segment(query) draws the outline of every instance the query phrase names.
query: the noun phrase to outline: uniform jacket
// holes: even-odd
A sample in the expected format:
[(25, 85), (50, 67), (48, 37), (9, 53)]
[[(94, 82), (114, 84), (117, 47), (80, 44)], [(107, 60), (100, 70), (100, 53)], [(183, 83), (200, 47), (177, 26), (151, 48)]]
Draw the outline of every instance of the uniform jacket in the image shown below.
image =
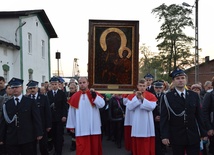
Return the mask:
[(204, 97), (202, 106), (203, 108), (203, 116), (205, 123), (206, 129), (209, 130), (214, 129), (214, 120), (213, 122), (214, 116), (214, 91), (210, 91), (212, 92), (207, 92)]
[(42, 130), (41, 118), (40, 117), (39, 110), (34, 100), (29, 98), (25, 96), (22, 96), (22, 98), (20, 102), (16, 107), (15, 103), (14, 98), (8, 100), (5, 104), (7, 113), (10, 119), (16, 114), (18, 118), (18, 122), (16, 126), (16, 121), (11, 122), (10, 124), (6, 122), (4, 117), (1, 117), (0, 122), (0, 141), (3, 141), (4, 138), (6, 138), (6, 144), (14, 145), (23, 144), (35, 141), (37, 136), (41, 136), (43, 135)]
[(50, 91), (47, 93), (50, 105), (53, 105), (54, 102), (54, 106), (51, 106), (51, 108), (52, 122), (54, 122), (61, 121), (62, 117), (67, 117), (68, 109), (67, 99), (65, 93), (61, 90), (58, 89), (55, 97), (54, 98), (53, 93), (54, 92)]
[(157, 103), (157, 105), (155, 109), (153, 110), (154, 118), (156, 116), (160, 116), (160, 111), (161, 113), (160, 109), (161, 111), (160, 106), (160, 104), (162, 97), (164, 94), (165, 93), (161, 93), (160, 96), (157, 96), (155, 93), (156, 98), (158, 99), (156, 103)]
[(186, 90), (185, 102), (181, 97), (175, 89), (170, 92), (166, 93), (166, 96), (168, 100), (169, 105), (173, 111), (177, 114), (179, 114), (186, 109), (186, 121), (184, 121), (184, 115), (180, 116), (175, 116), (172, 111), (168, 108), (167, 109), (165, 100), (163, 99), (161, 103), (160, 127), (161, 135), (162, 139), (168, 138), (169, 139), (171, 144), (182, 145), (189, 145), (197, 143), (200, 141), (200, 134), (202, 138), (203, 137), (206, 136), (206, 132), (204, 126), (204, 124), (202, 118), (202, 111), (200, 106), (200, 102), (199, 95), (196, 93), (190, 90)]
[(153, 110), (153, 114), (155, 126), (155, 128), (159, 128), (159, 122), (156, 122), (155, 119), (156, 116), (160, 116), (161, 109), (159, 108), (161, 108), (160, 104), (161, 100), (163, 97), (161, 97), (165, 94), (163, 93), (161, 93), (160, 96), (157, 96), (155, 93), (156, 98), (158, 99), (156, 103), (157, 103), (157, 105), (155, 109)]
[(152, 84), (151, 87), (148, 89), (149, 88), (145, 89), (153, 94), (155, 94), (154, 86)]
[[(43, 95), (38, 93), (36, 100), (36, 103), (40, 111), (40, 114), (42, 122), (42, 126), (43, 130), (46, 130), (47, 128), (51, 128), (52, 125), (50, 124), (52, 124), (51, 119), (51, 115), (50, 104), (47, 96)], [(31, 95), (28, 96), (31, 97)]]

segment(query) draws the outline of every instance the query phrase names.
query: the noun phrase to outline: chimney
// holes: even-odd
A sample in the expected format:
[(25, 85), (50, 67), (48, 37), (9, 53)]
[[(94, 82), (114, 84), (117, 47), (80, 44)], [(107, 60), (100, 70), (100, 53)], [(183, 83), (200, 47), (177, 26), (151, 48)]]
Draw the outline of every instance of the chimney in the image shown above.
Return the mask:
[(209, 62), (209, 56), (206, 56), (205, 59), (205, 63)]

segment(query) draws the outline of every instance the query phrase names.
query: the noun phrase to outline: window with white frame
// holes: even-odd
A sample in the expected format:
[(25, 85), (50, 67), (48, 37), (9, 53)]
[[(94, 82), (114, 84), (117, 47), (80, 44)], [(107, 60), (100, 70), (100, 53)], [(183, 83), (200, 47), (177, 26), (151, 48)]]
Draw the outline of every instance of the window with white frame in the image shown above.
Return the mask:
[(32, 34), (30, 33), (28, 33), (28, 39), (27, 37), (28, 41), (28, 53), (31, 54), (32, 54)]
[(45, 41), (43, 39), (41, 42), (41, 48), (42, 54), (42, 58), (45, 58)]

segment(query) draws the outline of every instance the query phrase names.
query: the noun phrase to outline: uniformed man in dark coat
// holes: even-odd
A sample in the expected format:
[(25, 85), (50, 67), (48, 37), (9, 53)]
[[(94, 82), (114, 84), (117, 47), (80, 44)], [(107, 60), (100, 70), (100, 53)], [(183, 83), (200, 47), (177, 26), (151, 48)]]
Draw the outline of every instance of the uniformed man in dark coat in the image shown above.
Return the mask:
[(47, 95), (49, 99), (51, 109), (52, 121), (52, 127), (51, 132), (53, 140), (54, 150), (55, 148), (55, 154), (53, 155), (61, 155), (62, 153), (63, 142), (64, 124), (65, 123), (67, 118), (68, 108), (67, 99), (65, 93), (61, 90), (59, 89), (58, 85), (59, 81), (58, 77), (53, 77), (50, 79), (50, 83), (52, 87), (52, 90), (47, 93)]
[(152, 74), (148, 73), (144, 76), (144, 78), (147, 82), (147, 86), (146, 90), (154, 94), (155, 94), (154, 88), (152, 84), (154, 80), (154, 76)]
[(155, 80), (157, 81), (154, 81), (152, 85), (153, 85), (155, 93), (156, 98), (158, 99), (156, 108), (153, 111), (154, 122), (155, 128), (155, 149), (156, 155), (164, 155), (165, 147), (162, 143), (160, 133), (160, 110), (161, 106), (160, 104), (162, 97), (164, 93), (163, 94), (163, 89), (164, 81), (160, 80)]
[(39, 109), (36, 104), (35, 101), (27, 97), (22, 94), (23, 89), (22, 84), (23, 86), (23, 80), (15, 78), (12, 78), (10, 82), (8, 83), (10, 84), (12, 89), (13, 89), (13, 93), (14, 97), (13, 98), (8, 100), (3, 106), (3, 117), (0, 118), (0, 143), (1, 145), (4, 141), (4, 137), (7, 149), (8, 155), (36, 155), (35, 148), (35, 140), (41, 140), (43, 135), (42, 130), (41, 118), (40, 117)]
[(214, 90), (210, 91), (212, 92), (207, 92), (204, 97), (203, 103), (202, 105), (203, 109), (203, 113), (205, 124), (207, 131), (207, 133), (209, 137), (209, 153), (214, 154)]
[(47, 96), (43, 95), (39, 93), (38, 92), (38, 84), (39, 82), (31, 80), (30, 80), (27, 85), (28, 89), (30, 90), (30, 94), (29, 97), (35, 100), (38, 107), (40, 111), (41, 120), (42, 120), (43, 137), (39, 142), (39, 148), (41, 155), (48, 155), (48, 143), (47, 132), (49, 132), (51, 128), (52, 124), (51, 119), (50, 104), (48, 99)]
[(163, 144), (172, 146), (173, 155), (182, 155), (186, 153), (188, 155), (199, 155), (200, 151), (200, 141), (202, 136), (204, 140), (207, 140), (207, 136), (204, 125), (202, 117), (202, 111), (200, 105), (200, 100), (198, 94), (190, 90), (185, 89), (185, 85), (187, 84), (187, 76), (184, 71), (180, 69), (175, 69), (170, 75), (172, 78), (172, 82), (175, 87), (173, 90), (165, 94), (161, 103), (161, 107), (160, 126), (161, 136)]

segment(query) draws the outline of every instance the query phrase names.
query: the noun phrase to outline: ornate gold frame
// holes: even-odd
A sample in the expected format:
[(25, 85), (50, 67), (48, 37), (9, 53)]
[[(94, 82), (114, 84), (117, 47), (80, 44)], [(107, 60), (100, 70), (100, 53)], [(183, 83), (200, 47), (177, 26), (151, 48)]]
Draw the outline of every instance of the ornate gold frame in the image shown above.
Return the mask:
[(133, 21), (111, 20), (89, 20), (89, 52), (88, 71), (89, 87), (94, 88), (98, 91), (103, 92), (116, 92), (123, 93), (132, 92), (136, 87), (138, 81), (139, 63), (139, 21)]

